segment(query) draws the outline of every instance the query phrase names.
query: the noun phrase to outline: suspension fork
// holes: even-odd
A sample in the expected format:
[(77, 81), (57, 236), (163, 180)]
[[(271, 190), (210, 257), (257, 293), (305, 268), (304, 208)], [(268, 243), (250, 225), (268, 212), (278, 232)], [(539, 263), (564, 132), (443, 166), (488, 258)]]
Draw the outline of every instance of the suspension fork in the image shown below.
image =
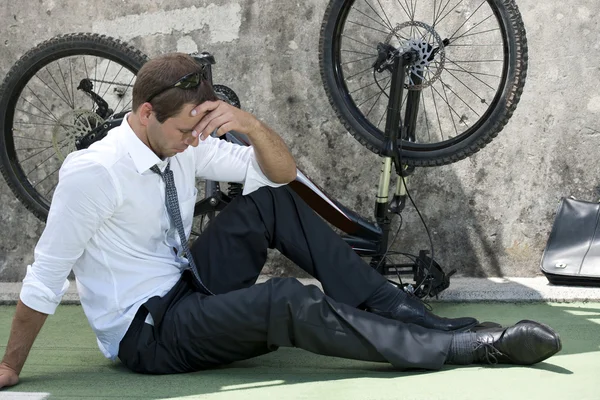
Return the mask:
[[(406, 67), (416, 60), (416, 54), (411, 51), (395, 56), (391, 68), (392, 75), (391, 86), (386, 121), (385, 134), (381, 154), (383, 157), (374, 213), (376, 221), (382, 230), (382, 235), (378, 250), (381, 255), (387, 250), (389, 239), (389, 235), (391, 222), (389, 204), (389, 189), (391, 177), (393, 160), (397, 155), (396, 147), (398, 137), (405, 138), (406, 127), (401, 124), (401, 111), (405, 77), (406, 75)], [(412, 121), (417, 119), (409, 115)]]
[[(421, 94), (421, 90), (409, 90), (406, 101), (406, 106), (402, 137), (403, 141), (416, 142), (416, 128), (419, 109), (419, 103)], [(408, 183), (409, 177), (415, 170), (414, 166), (401, 165), (401, 160), (396, 160), (397, 184), (395, 193), (389, 208), (392, 213), (400, 213), (406, 205), (407, 191), (406, 187)], [(411, 79), (414, 85), (421, 85), (422, 79), (417, 75), (411, 72)]]

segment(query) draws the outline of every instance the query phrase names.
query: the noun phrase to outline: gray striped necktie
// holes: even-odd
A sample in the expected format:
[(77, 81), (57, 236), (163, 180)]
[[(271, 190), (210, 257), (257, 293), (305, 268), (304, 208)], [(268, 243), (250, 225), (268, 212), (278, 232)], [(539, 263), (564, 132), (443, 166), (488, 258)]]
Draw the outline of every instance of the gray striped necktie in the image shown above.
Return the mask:
[(208, 294), (213, 294), (203, 283), (200, 277), (196, 266), (188, 245), (180, 212), (177, 191), (175, 185), (172, 171), (170, 168), (170, 160), (164, 172), (161, 172), (157, 165), (152, 166), (150, 169), (155, 173), (161, 176), (165, 183), (165, 201), (168, 213), (179, 234), (182, 248), (187, 258), (191, 270), (200, 287)]

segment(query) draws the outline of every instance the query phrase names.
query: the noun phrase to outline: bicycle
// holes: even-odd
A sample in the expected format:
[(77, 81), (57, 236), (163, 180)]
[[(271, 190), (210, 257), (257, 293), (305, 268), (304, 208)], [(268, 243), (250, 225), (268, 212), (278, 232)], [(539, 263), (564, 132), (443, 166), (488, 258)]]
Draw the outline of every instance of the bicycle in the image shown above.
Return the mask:
[[(449, 277), (434, 259), (433, 246), (429, 252), (423, 250), (406, 264), (390, 263), (388, 256), (402, 253), (389, 251), (402, 224), (390, 244), (390, 229), (394, 215), (400, 215), (410, 197), (406, 182), (415, 168), (449, 164), (470, 156), (484, 147), (501, 131), (515, 110), (525, 83), (528, 58), (525, 28), (514, 0), (330, 0), (324, 15), (320, 33), (319, 58), (322, 81), (331, 105), (342, 123), (360, 143), (383, 158), (381, 174), (376, 196), (374, 221), (357, 214), (329, 196), (301, 171), (290, 185), (318, 214), (341, 231), (345, 241), (361, 256), (370, 258), (370, 264), (384, 275), (397, 275), (404, 288), (420, 297), (436, 295), (449, 286)], [(69, 152), (86, 148), (119, 124), (128, 111), (135, 74), (148, 58), (142, 52), (119, 40), (103, 35), (78, 33), (55, 37), (40, 44), (26, 53), (10, 70), (0, 88), (0, 171), (16, 196), (38, 218), (45, 220), (61, 163)], [(230, 183), (226, 192), (219, 183), (207, 181), (203, 198), (196, 203), (194, 215), (200, 218), (200, 227), (243, 191), (240, 184)], [(223, 100), (240, 108), (240, 100), (232, 89), (215, 83), (215, 92)], [(206, 66), (207, 78), (212, 82), (211, 66), (216, 62), (208, 52), (193, 55), (199, 63)], [(250, 144), (242, 135), (231, 131), (225, 138), (241, 145)], [(389, 198), (392, 171), (398, 176), (395, 193)], [(412, 275), (415, 285), (402, 283), (401, 275)], [(50, 137), (39, 137), (38, 128), (48, 128)], [(38, 165), (29, 166), (33, 160), (42, 160)], [(384, 94), (388, 101), (379, 102)]]

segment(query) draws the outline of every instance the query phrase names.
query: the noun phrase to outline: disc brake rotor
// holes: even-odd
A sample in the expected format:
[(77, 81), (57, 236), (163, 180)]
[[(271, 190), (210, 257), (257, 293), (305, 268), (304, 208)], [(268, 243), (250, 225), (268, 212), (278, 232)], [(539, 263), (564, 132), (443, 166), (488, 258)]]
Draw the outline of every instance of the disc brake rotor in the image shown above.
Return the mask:
[(52, 131), (52, 141), (55, 152), (62, 163), (67, 155), (77, 149), (75, 143), (76, 139), (83, 136), (99, 125), (103, 123), (104, 119), (94, 112), (87, 110), (73, 110), (65, 113), (59, 118)]
[[(416, 62), (409, 67), (408, 82), (405, 86), (407, 89), (420, 90), (431, 85), (440, 77), (445, 65), (445, 46), (443, 41), (434, 28), (422, 22), (416, 21), (408, 21), (397, 25), (387, 36), (384, 43), (393, 45), (405, 52), (412, 49), (418, 53), (418, 58)], [(421, 83), (416, 83), (414, 77), (420, 77)]]

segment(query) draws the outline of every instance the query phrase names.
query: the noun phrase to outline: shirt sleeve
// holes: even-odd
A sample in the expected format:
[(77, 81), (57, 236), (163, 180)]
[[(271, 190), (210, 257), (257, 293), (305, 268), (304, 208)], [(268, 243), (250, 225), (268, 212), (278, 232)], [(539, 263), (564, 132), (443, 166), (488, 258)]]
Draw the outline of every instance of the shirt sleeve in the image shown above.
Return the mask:
[(111, 216), (118, 202), (117, 187), (108, 170), (96, 162), (87, 160), (83, 157), (68, 157), (61, 168), (59, 175), (59, 181), (52, 200), (45, 229), (35, 248), (33, 264), (28, 266), (20, 294), (21, 301), (30, 308), (46, 314), (53, 314), (69, 286), (67, 278), (74, 264), (83, 253), (87, 243), (107, 218)]
[(257, 161), (253, 147), (249, 146), (243, 146), (209, 136), (206, 140), (200, 142), (194, 150), (195, 154), (196, 177), (205, 179), (224, 182), (235, 182), (244, 183), (243, 195), (246, 195), (264, 186), (278, 187), (285, 185), (272, 182), (266, 177), (262, 171)]

